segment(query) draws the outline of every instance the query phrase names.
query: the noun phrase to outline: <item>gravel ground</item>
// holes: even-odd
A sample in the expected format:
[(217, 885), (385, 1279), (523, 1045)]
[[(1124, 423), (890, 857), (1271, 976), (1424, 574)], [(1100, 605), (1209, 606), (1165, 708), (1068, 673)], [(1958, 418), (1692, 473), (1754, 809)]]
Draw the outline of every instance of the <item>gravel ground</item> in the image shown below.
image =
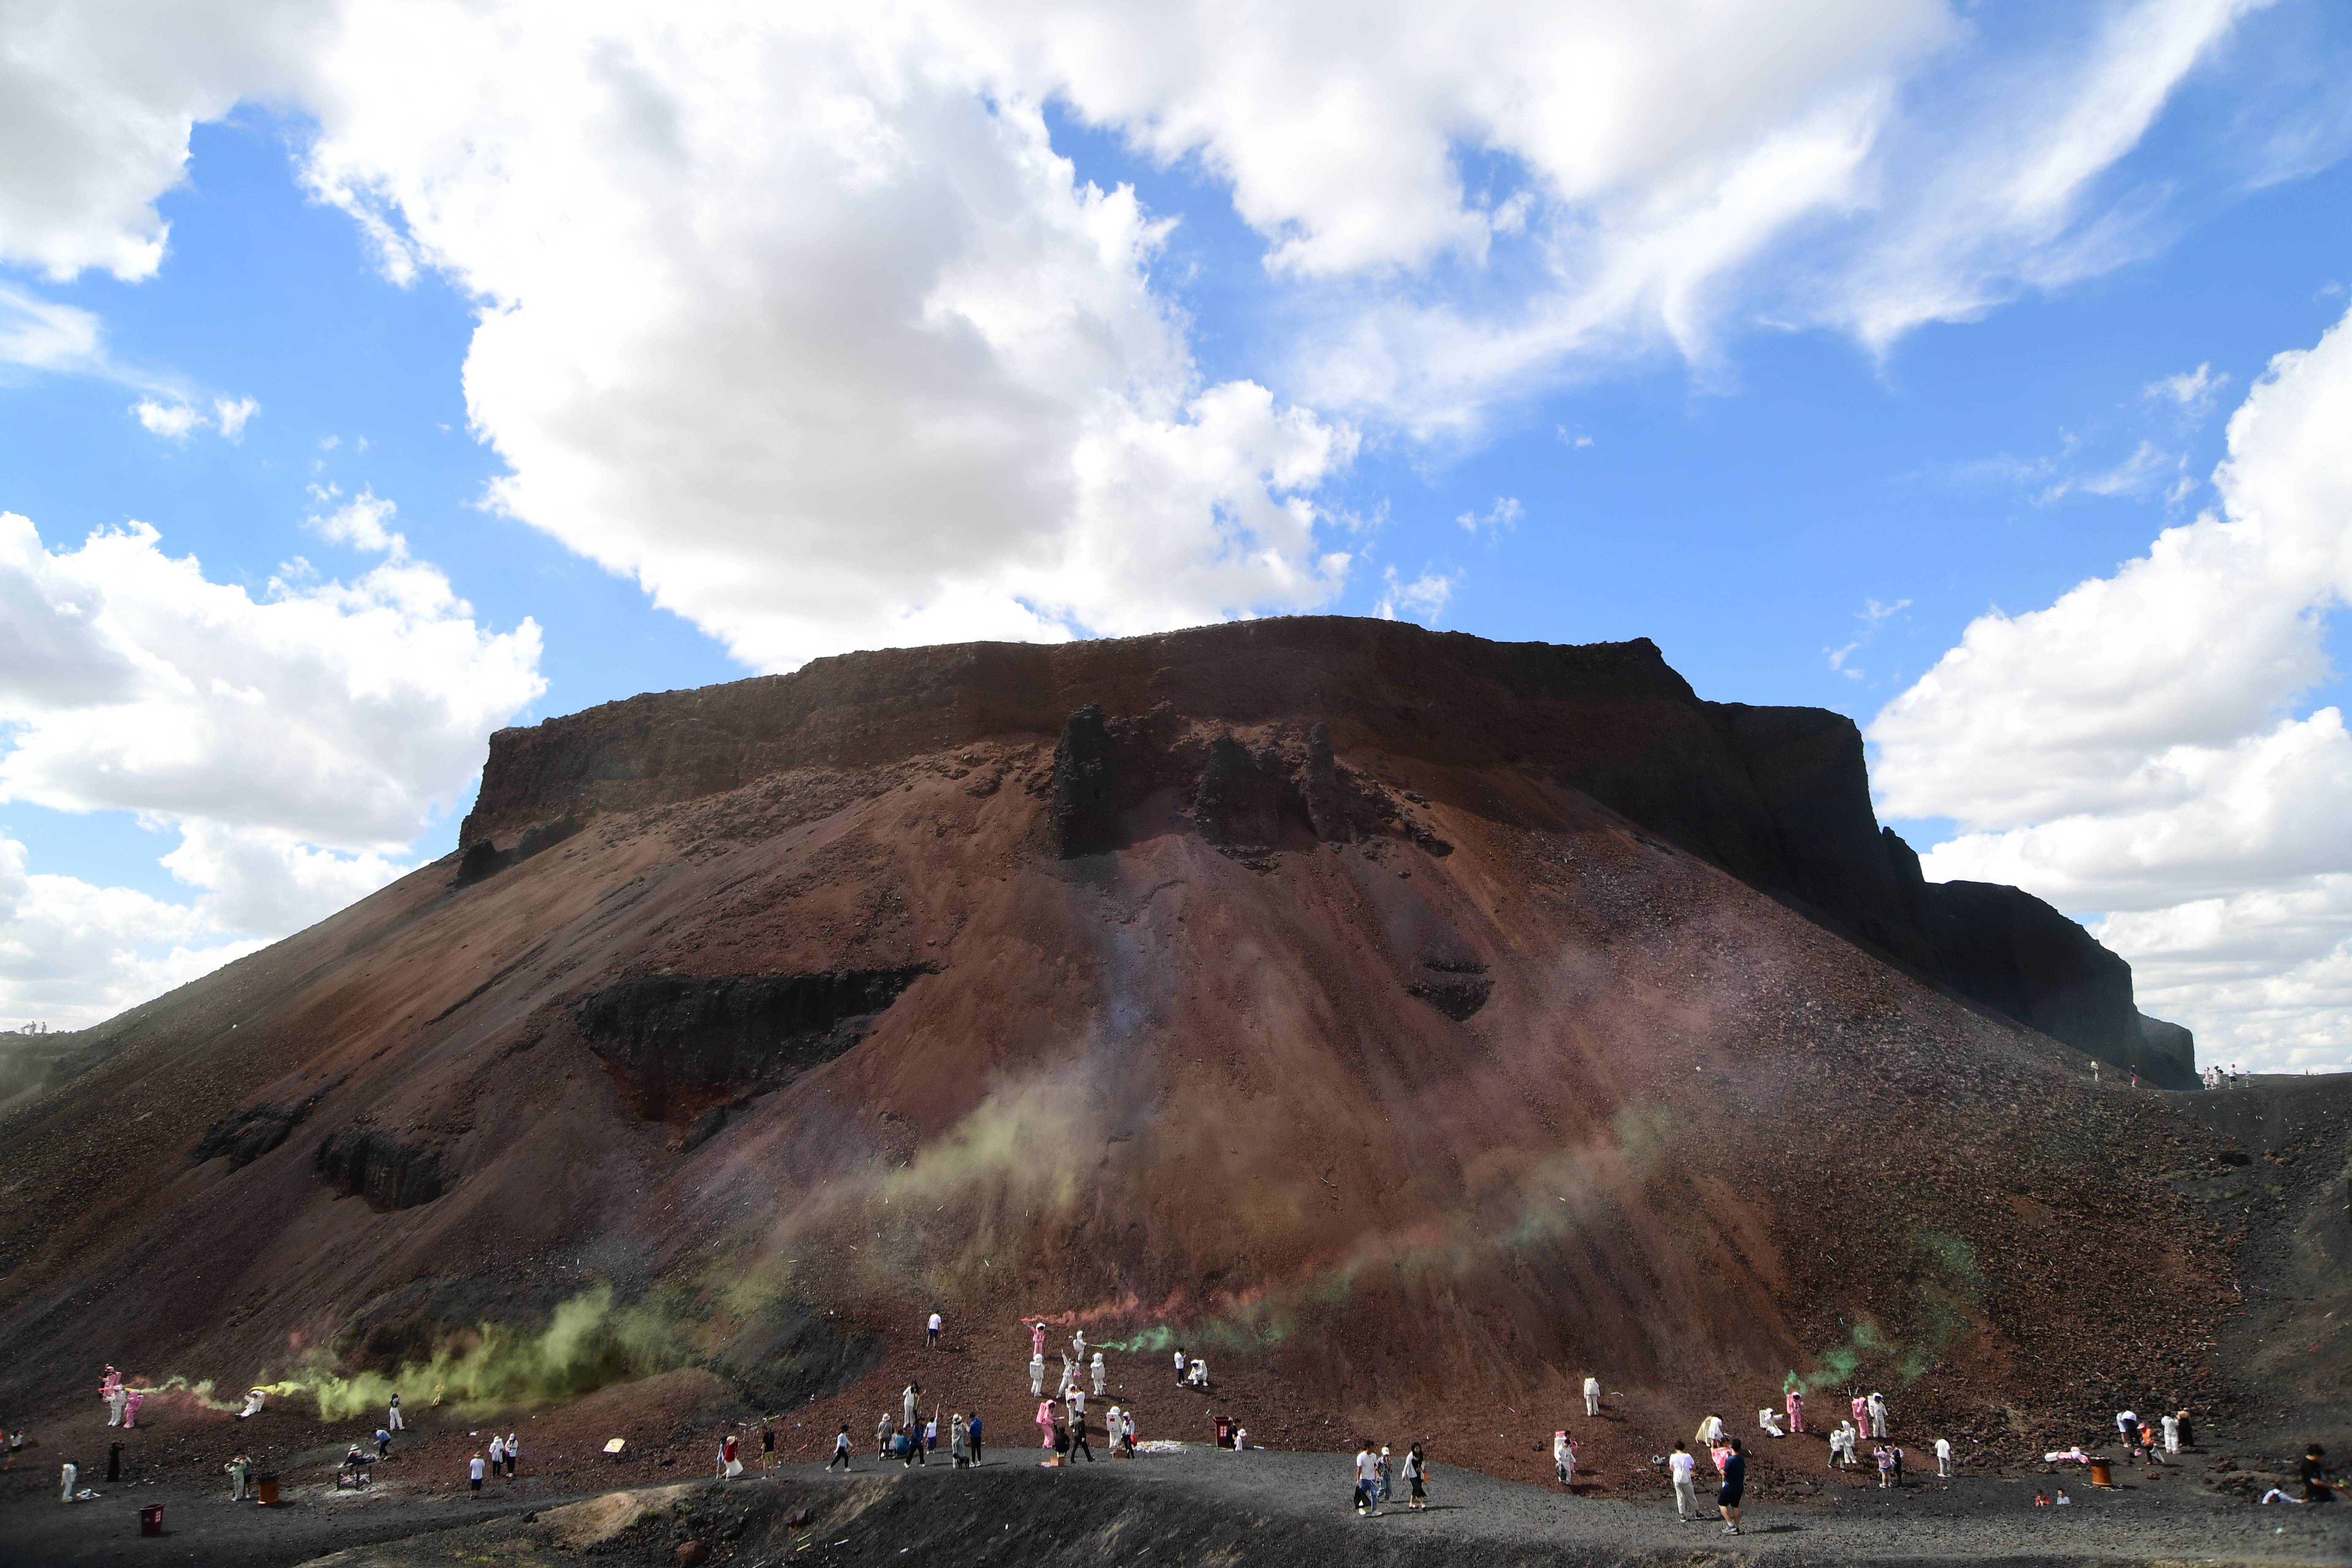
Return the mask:
[[(894, 1563), (905, 1557), (964, 1563), (1018, 1560), (1026, 1564), (1196, 1563), (1411, 1564), (1752, 1561), (1790, 1564), (1870, 1562), (2184, 1562), (2336, 1563), (2352, 1561), (2352, 1509), (2256, 1508), (2203, 1490), (2188, 1471), (2156, 1484), (2131, 1476), (2112, 1493), (2069, 1484), (2078, 1506), (2062, 1511), (2031, 1507), (2040, 1474), (1917, 1482), (1898, 1492), (1837, 1485), (1818, 1499), (1751, 1507), (1737, 1540), (1712, 1521), (1678, 1524), (1662, 1485), (1649, 1500), (1590, 1499), (1440, 1466), (1433, 1469), (1428, 1513), (1353, 1514), (1348, 1456), (1257, 1452), (1241, 1456), (1199, 1447), (1051, 1472), (1008, 1453), (978, 1471), (862, 1466), (847, 1478), (797, 1465), (764, 1482), (695, 1483), (623, 1495), (626, 1527), (566, 1537), (560, 1497), (488, 1500), (389, 1494), (373, 1501), (330, 1502), (310, 1495), (275, 1514), (158, 1488), (71, 1509), (19, 1496), (0, 1512), (0, 1564), (298, 1563), (331, 1552), (332, 1568), (388, 1568), (465, 1559), (523, 1568), (583, 1560), (670, 1564), (681, 1542), (705, 1540), (713, 1563)], [(135, 1535), (134, 1503), (164, 1500), (172, 1533), (159, 1541)]]

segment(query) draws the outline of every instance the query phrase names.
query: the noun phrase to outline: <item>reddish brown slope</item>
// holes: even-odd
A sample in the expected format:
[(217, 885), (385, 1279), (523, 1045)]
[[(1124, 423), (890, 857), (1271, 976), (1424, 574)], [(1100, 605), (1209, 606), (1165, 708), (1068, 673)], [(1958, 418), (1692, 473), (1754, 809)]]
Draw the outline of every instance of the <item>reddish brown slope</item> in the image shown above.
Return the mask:
[[(650, 1355), (709, 1363), (767, 1403), (851, 1388), (862, 1435), (908, 1365), (904, 1330), (937, 1301), (972, 1353), (948, 1374), (1006, 1424), (1025, 1391), (1019, 1315), (1045, 1310), (1125, 1342), (1164, 1326), (1206, 1350), (1259, 1434), (1328, 1442), (1324, 1419), (1470, 1433), (1462, 1408), (1563, 1412), (1592, 1366), (1661, 1432), (1700, 1408), (1751, 1412), (1788, 1373), (1856, 1368), (1904, 1399), (2070, 1430), (2113, 1396), (2189, 1397), (2223, 1289), (2224, 1259), (2170, 1188), (2098, 1173), (2202, 1166), (2219, 1146), (2143, 1095), (2091, 1087), (2073, 1052), (1929, 989), (1524, 761), (1439, 762), (1359, 730), (1318, 795), (1311, 714), (1254, 725), (1175, 710), (1160, 719), (1152, 754), (1200, 761), (1229, 731), (1306, 802), (1270, 793), (1256, 844), (1204, 838), (1252, 820), (1247, 769), (1204, 795), (1155, 784), (1115, 810), (1114, 851), (1057, 855), (1052, 740), (1019, 730), (846, 766), (792, 765), (684, 801), (570, 799), (582, 830), (471, 887), (433, 866), (323, 925), (143, 1010), (119, 1053), (0, 1129), (0, 1398), (59, 1397), (108, 1361), (236, 1384), (332, 1345), (345, 1366), (394, 1363), (483, 1319), (536, 1325), (558, 1301), (609, 1281), (651, 1334), (548, 1374), (560, 1390)], [(250, 1163), (190, 1159), (205, 1130), (255, 1108), (305, 1116)], [(863, 1034), (825, 1011), (850, 981), (896, 992)], [(2083, 1337), (2077, 1313), (2132, 1289), (2131, 1331)], [(1515, 1437), (1471, 1458), (1501, 1469), (1532, 1465)]]

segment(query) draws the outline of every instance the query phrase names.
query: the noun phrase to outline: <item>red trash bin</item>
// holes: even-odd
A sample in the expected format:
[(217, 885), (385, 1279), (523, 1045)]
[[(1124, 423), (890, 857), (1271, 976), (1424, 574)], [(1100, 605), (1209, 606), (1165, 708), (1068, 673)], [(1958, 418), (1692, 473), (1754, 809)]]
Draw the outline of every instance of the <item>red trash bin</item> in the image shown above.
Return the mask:
[(162, 1502), (142, 1506), (139, 1510), (140, 1532), (142, 1536), (161, 1536), (163, 1532), (163, 1523), (165, 1506)]

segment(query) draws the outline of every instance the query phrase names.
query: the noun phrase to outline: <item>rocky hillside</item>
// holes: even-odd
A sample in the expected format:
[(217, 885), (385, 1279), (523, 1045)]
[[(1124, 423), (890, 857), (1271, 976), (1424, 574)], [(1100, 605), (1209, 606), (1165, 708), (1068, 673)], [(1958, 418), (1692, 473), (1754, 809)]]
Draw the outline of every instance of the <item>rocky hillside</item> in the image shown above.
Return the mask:
[[(2121, 1387), (2191, 1400), (2232, 1289), (2224, 1235), (2184, 1185), (2232, 1147), (2157, 1092), (2092, 1081), (2081, 1047), (2131, 1060), (2141, 1032), (2124, 966), (2046, 908), (2009, 889), (1932, 887), (1872, 819), (1858, 737), (1835, 715), (1703, 703), (1647, 645), (1511, 647), (1379, 623), (1310, 619), (1067, 647), (939, 648), (825, 661), (797, 676), (636, 700), (497, 737), (462, 854), (110, 1026), (78, 1076), (0, 1122), (0, 1402), (79, 1399), (102, 1360), (152, 1380), (288, 1378), (373, 1399), (383, 1375), (500, 1395), (560, 1397), (664, 1365), (708, 1368), (761, 1405), (871, 1417), (910, 1372), (1001, 1414), (1023, 1403), (1030, 1313), (1141, 1358), (1179, 1341), (1215, 1359), (1221, 1399), (1266, 1441), (1313, 1447), (1372, 1419), (1448, 1435), (1455, 1458), (1510, 1475), (1541, 1466), (1489, 1411), (1567, 1410), (1587, 1368), (1602, 1373), (1643, 1440), (1771, 1398), (1792, 1373), (1826, 1394), (1867, 1379), (1997, 1442), (2080, 1426)], [(2159, 1282), (2126, 1333), (2082, 1335), (2079, 1314), (2126, 1279)], [(925, 1363), (908, 1331), (936, 1304), (958, 1327), (959, 1357)]]

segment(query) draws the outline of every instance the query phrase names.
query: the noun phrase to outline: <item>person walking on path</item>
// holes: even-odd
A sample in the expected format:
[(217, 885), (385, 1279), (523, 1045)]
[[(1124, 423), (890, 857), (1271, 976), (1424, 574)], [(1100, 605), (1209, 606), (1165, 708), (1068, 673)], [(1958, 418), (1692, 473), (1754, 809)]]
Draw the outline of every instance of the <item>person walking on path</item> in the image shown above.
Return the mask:
[(1576, 1460), (1576, 1451), (1568, 1429), (1559, 1429), (1555, 1432), (1552, 1450), (1557, 1481), (1563, 1489), (1572, 1490)]
[(879, 1417), (877, 1429), (877, 1459), (887, 1459), (891, 1452), (894, 1426), (890, 1416), (887, 1412)]
[(926, 1331), (926, 1345), (928, 1350), (937, 1351), (942, 1325), (942, 1317), (940, 1311), (935, 1309), (929, 1315)]
[(1408, 1487), (1407, 1512), (1426, 1510), (1427, 1503), (1424, 1484), (1426, 1477), (1426, 1462), (1423, 1445), (1417, 1441), (1409, 1447), (1402, 1469)]
[(1361, 1444), (1355, 1458), (1355, 1479), (1354, 1501), (1359, 1517), (1377, 1516), (1378, 1458), (1371, 1441), (1366, 1438)]
[(1602, 1392), (1601, 1384), (1596, 1375), (1589, 1373), (1583, 1381), (1583, 1395), (1588, 1417), (1597, 1418), (1601, 1413)]
[(387, 1430), (396, 1433), (404, 1430), (399, 1392), (395, 1390), (390, 1394), (386, 1424)]
[(1088, 1438), (1087, 1426), (1082, 1404), (1073, 1404), (1069, 1409), (1068, 1424), (1070, 1435), (1070, 1456), (1072, 1459), (1083, 1452), (1089, 1465), (1095, 1461)]
[(976, 1411), (968, 1421), (968, 1437), (972, 1465), (977, 1466), (982, 1461), (982, 1417)]
[(969, 1463), (969, 1456), (966, 1423), (959, 1411), (951, 1415), (950, 1426), (950, 1439), (951, 1468), (965, 1468)]
[(1803, 1402), (1801, 1391), (1792, 1386), (1787, 1393), (1785, 1402), (1789, 1432), (1792, 1435), (1801, 1435), (1805, 1430), (1803, 1423)]
[(1669, 1458), (1669, 1472), (1675, 1502), (1678, 1522), (1686, 1522), (1698, 1514), (1699, 1507), (1696, 1496), (1695, 1476), (1696, 1461), (1683, 1441), (1677, 1440)]
[(1948, 1437), (1939, 1436), (1936, 1439), (1935, 1449), (1937, 1461), (1939, 1478), (1948, 1479), (1951, 1474), (1951, 1463), (1952, 1447)]
[(828, 1459), (825, 1468), (829, 1472), (837, 1462), (845, 1473), (851, 1468), (851, 1437), (849, 1423), (844, 1420), (840, 1426), (835, 1443), (832, 1457)]
[(1725, 1534), (1739, 1535), (1740, 1509), (1744, 1488), (1746, 1460), (1739, 1439), (1734, 1437), (1729, 1444), (1729, 1456), (1723, 1467), (1723, 1479), (1718, 1490), (1717, 1506), (1726, 1522)]
[(1054, 1429), (1055, 1425), (1053, 1401), (1040, 1400), (1034, 1421), (1041, 1430), (1041, 1447), (1047, 1456), (1044, 1463), (1050, 1465), (1055, 1462)]

